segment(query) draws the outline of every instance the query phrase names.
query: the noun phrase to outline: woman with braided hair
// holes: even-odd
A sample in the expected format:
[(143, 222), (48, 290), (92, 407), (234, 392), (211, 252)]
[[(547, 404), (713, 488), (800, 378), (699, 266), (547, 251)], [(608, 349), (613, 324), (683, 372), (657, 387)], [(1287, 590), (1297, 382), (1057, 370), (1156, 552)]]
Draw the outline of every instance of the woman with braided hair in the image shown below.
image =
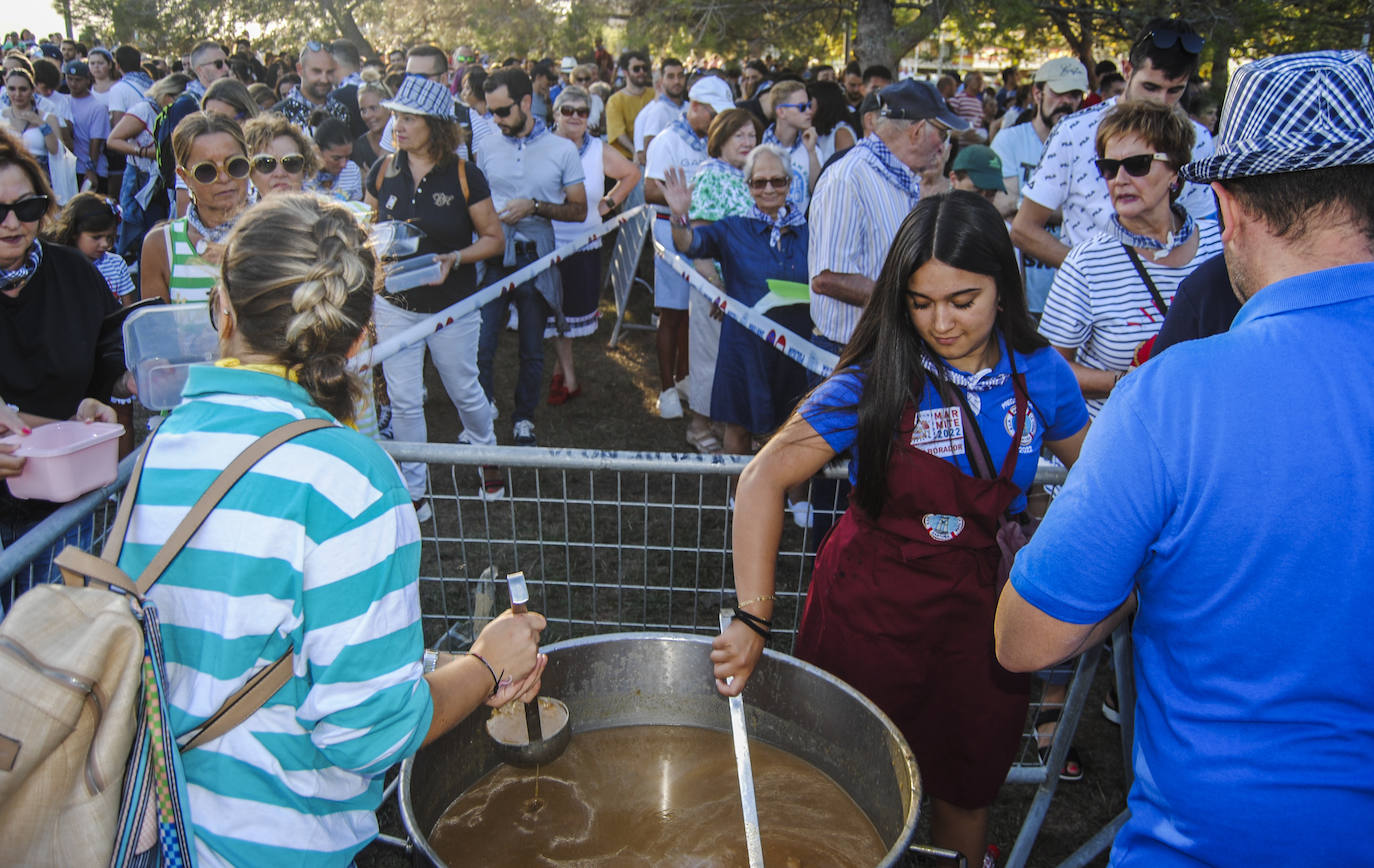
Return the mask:
[(347, 365), (371, 316), (377, 264), (364, 231), (346, 206), (303, 193), (268, 198), (247, 211), (225, 241), (220, 276), (210, 294), (209, 312), (220, 339), (217, 364), (193, 366), (180, 403), (152, 436), (119, 564), (138, 575), (198, 497), (237, 454), (260, 436), (294, 419), (322, 419), (337, 423), (302, 435), (270, 453), (238, 481), (149, 593), (160, 609), (169, 680), (165, 699), (178, 738), (194, 728), (268, 662), (290, 653), (293, 677), (243, 724), (183, 755), (197, 860), (201, 865), (347, 865), (375, 835), (385, 771), (477, 709), (535, 695), (545, 660), (536, 651), (542, 616), (505, 612), (481, 633), (469, 654), (455, 657), (424, 651), (418, 598), (419, 526), (399, 469), (373, 441), (347, 427), (358, 385)]

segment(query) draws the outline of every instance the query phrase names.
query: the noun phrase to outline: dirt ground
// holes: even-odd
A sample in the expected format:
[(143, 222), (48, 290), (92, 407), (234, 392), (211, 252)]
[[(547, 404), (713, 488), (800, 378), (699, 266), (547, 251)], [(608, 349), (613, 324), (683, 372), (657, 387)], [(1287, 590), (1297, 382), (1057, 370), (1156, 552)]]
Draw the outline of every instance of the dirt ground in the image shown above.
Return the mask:
[[(574, 341), (575, 363), (584, 396), (556, 408), (541, 402), (534, 419), (539, 445), (672, 452), (687, 451), (684, 420), (661, 420), (654, 411), (658, 388), (653, 332), (627, 331), (615, 350), (606, 346), (616, 319), (609, 292), (603, 302), (599, 333)], [(1031, 866), (1055, 866), (1125, 807), (1119, 729), (1105, 720), (1098, 711), (1111, 674), (1104, 664), (1095, 680), (1076, 740), (1087, 773), (1082, 781), (1061, 783), (1032, 853)], [(991, 812), (990, 840), (1007, 855), (1036, 790), (1031, 785), (1006, 785)], [(502, 444), (512, 444), (511, 417), (515, 371), (518, 363), (513, 332), (504, 335), (497, 359), (497, 436)], [(431, 367), (428, 378), (430, 439), (451, 441), (457, 430), (456, 415)], [(409, 856), (376, 842), (360, 854), (357, 863), (362, 868), (397, 868), (410, 864)], [(388, 802), (379, 813), (383, 833), (404, 837), (394, 805)], [(648, 323), (648, 295), (635, 293), (628, 320)], [(553, 367), (552, 347), (546, 345), (544, 382), (547, 387)], [(923, 823), (916, 840), (928, 842), (928, 830)], [(1091, 864), (1106, 864), (1104, 856)]]

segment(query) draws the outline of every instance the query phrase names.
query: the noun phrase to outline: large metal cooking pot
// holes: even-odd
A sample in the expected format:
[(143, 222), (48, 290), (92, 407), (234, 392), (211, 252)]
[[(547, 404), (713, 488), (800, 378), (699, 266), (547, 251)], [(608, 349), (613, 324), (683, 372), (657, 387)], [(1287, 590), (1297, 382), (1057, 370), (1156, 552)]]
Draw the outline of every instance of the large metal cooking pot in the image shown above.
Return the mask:
[[(897, 865), (916, 827), (921, 790), (915, 758), (897, 728), (874, 704), (840, 680), (791, 656), (766, 651), (744, 693), (750, 736), (804, 759), (834, 779), (870, 818), (888, 850), (879, 866)], [(578, 732), (632, 725), (689, 725), (729, 732), (728, 702), (716, 692), (709, 657), (711, 637), (684, 634), (622, 633), (575, 639), (547, 646), (549, 662), (542, 681), (544, 692), (568, 704), (575, 738)], [(452, 801), (500, 763), (484, 730), (485, 710), (479, 710), (455, 729), (402, 763), (400, 775), (400, 807), (403, 824), (415, 846), (416, 863), (445, 866), (427, 842), (427, 835)]]

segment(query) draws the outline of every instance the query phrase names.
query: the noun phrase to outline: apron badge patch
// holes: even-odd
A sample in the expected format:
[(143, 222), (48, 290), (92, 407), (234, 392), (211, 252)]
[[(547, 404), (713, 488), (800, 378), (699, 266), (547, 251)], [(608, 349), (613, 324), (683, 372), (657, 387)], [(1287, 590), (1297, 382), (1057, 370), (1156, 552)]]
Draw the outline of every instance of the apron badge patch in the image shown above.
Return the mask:
[(950, 540), (959, 535), (966, 526), (965, 518), (956, 515), (934, 514), (927, 514), (923, 516), (922, 523), (934, 540), (942, 542)]

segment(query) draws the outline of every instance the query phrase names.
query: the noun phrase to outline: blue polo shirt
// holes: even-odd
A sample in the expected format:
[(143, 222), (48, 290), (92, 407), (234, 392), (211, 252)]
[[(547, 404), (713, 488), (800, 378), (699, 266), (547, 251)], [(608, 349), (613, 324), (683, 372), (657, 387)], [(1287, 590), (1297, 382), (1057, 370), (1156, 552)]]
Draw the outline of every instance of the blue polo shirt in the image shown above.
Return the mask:
[(1366, 638), (1374, 602), (1374, 359), (1374, 264), (1359, 264), (1295, 277), (1266, 287), (1242, 307), (1229, 333), (1180, 344), (1123, 379), (1091, 429), (1068, 482), (1028, 547), (1019, 553), (1010, 579), (1024, 599), (1056, 619), (1077, 624), (1095, 623), (1138, 590), (1134, 663), (1138, 690), (1130, 819), (1116, 839), (1112, 865), (1274, 864), (1279, 861), (1338, 864), (1361, 851), (1360, 834), (1374, 826), (1374, 704), (1374, 645)]

